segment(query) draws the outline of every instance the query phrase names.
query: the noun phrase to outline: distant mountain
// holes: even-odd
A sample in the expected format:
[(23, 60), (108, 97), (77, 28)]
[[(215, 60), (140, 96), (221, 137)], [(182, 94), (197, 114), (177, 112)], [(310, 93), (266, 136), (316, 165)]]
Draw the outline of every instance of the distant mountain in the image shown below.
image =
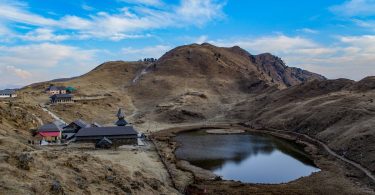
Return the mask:
[(281, 59), (268, 53), (257, 55), (251, 55), (245, 50), (237, 46), (227, 48), (217, 47), (207, 43), (200, 45), (196, 44), (178, 47), (168, 52), (158, 60), (157, 65), (159, 66), (168, 67), (168, 70), (165, 68), (161, 70), (164, 71), (172, 70), (176, 73), (180, 73), (194, 75), (198, 74), (219, 77), (231, 77), (244, 79), (244, 82), (254, 81), (254, 83), (247, 83), (250, 85), (254, 85), (261, 82), (270, 86), (276, 86), (279, 88), (283, 88), (299, 84), (313, 80), (326, 80), (326, 78), (318, 74), (297, 68), (287, 67)]
[(69, 78), (62, 78), (54, 79), (48, 82), (63, 82), (71, 80), (76, 78), (78, 77), (71, 77)]
[[(191, 124), (199, 122), (240, 122), (256, 128), (273, 128), (300, 132), (308, 134), (328, 143), (337, 152), (359, 162), (371, 170), (375, 172), (375, 158), (373, 144), (375, 137), (373, 126), (375, 126), (375, 77), (369, 77), (357, 82), (347, 79), (327, 80), (324, 76), (297, 68), (289, 67), (279, 58), (268, 53), (257, 55), (252, 55), (237, 46), (229, 48), (217, 47), (206, 43), (201, 45), (195, 44), (178, 47), (168, 52), (155, 62), (129, 62), (117, 61), (104, 63), (87, 73), (79, 77), (52, 83), (60, 85), (72, 86), (78, 89), (76, 96), (105, 97), (97, 100), (72, 104), (68, 106), (58, 105), (51, 108), (59, 115), (68, 120), (80, 118), (105, 124), (113, 122), (113, 115), (119, 107), (125, 108), (126, 118), (138, 127), (146, 130), (170, 126), (174, 124)], [(49, 101), (43, 91), (51, 82), (46, 82), (29, 86), (21, 90), (24, 100), (34, 102)], [(360, 158), (360, 155), (367, 155), (367, 158)]]
[[(79, 95), (87, 95), (91, 96), (107, 94), (112, 100), (107, 104), (119, 104), (141, 113), (147, 110), (153, 110), (142, 117), (149, 116), (160, 122), (175, 122), (198, 121), (216, 116), (219, 108), (221, 113), (226, 111), (228, 107), (242, 99), (262, 93), (266, 93), (315, 80), (320, 81), (326, 80), (323, 76), (302, 69), (287, 67), (281, 59), (270, 54), (251, 55), (245, 50), (237, 46), (226, 48), (204, 43), (181, 46), (171, 50), (165, 54), (155, 62), (132, 62), (116, 61), (104, 63), (84, 75), (67, 79), (61, 79), (35, 84), (25, 88), (34, 90), (34, 99), (39, 99), (35, 94), (35, 89), (39, 90), (43, 96), (43, 90), (52, 83), (76, 87)], [(95, 112), (88, 112), (93, 109), (102, 109), (95, 106), (86, 108), (89, 115), (94, 118)], [(79, 109), (82, 113), (86, 109)], [(99, 105), (103, 106), (104, 102)]]
[(308, 81), (317, 80), (327, 80), (324, 76), (304, 70), (300, 69), (301, 68), (287, 67), (285, 64), (279, 57), (268, 54), (270, 53), (260, 54), (261, 55), (251, 56), (252, 60), (262, 72), (270, 77), (272, 81), (275, 81), (276, 83), (280, 83), (284, 86), (288, 87), (300, 84)]

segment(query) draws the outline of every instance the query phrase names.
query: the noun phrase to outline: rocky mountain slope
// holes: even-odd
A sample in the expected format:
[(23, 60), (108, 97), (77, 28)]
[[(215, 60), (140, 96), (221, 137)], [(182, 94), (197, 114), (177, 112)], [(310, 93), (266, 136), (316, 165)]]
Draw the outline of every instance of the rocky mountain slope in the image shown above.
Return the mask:
[(113, 115), (119, 107), (125, 108), (128, 120), (134, 124), (140, 131), (154, 131), (171, 126), (202, 123), (224, 123), (235, 122), (242, 123), (255, 128), (265, 128), (295, 131), (308, 134), (326, 143), (337, 152), (375, 172), (375, 144), (375, 133), (372, 127), (375, 126), (375, 77), (370, 77), (357, 82), (345, 79), (329, 80), (320, 75), (296, 68), (287, 67), (280, 58), (269, 54), (252, 55), (239, 47), (223, 48), (207, 44), (198, 45), (194, 44), (175, 48), (168, 52), (154, 63), (144, 62), (124, 62), (120, 61), (104, 63), (85, 75), (61, 82), (46, 82), (28, 86), (20, 91), (20, 95), (27, 104), (34, 105), (48, 101), (48, 96), (42, 91), (51, 84), (73, 86), (78, 89), (76, 98), (95, 98), (91, 100), (84, 100), (68, 105), (54, 105), (49, 108), (68, 121), (79, 118), (104, 124), (113, 123)]
[[(175, 48), (168, 52), (155, 63), (139, 62), (124, 62), (120, 61), (104, 63), (85, 75), (62, 82), (50, 82), (40, 83), (26, 87), (21, 92), (29, 101), (41, 103), (49, 100), (43, 91), (51, 84), (71, 86), (78, 88), (78, 96), (92, 97), (105, 96), (99, 101), (90, 101), (68, 106), (56, 106), (55, 111), (69, 119), (81, 117), (91, 120), (98, 118), (104, 119), (97, 122), (108, 123), (110, 119), (102, 116), (110, 116), (119, 106), (125, 108), (134, 122), (141, 124), (145, 121), (154, 121), (172, 123), (191, 122), (220, 117), (234, 103), (258, 93), (280, 89), (312, 80), (326, 80), (323, 76), (294, 68), (287, 67), (280, 59), (269, 54), (263, 54), (255, 56), (238, 47), (222, 48), (207, 44), (198, 45), (194, 44)], [(76, 112), (67, 114), (62, 110), (74, 110)]]
[(369, 77), (357, 82), (344, 79), (308, 82), (304, 84), (291, 87), (287, 89), (270, 93), (260, 94), (252, 99), (248, 99), (234, 106), (228, 116), (232, 116), (233, 119), (242, 119), (255, 128), (266, 128), (295, 131), (313, 136), (323, 141), (340, 154), (362, 164), (375, 173), (375, 145), (373, 144), (375, 140), (375, 131), (373, 127), (375, 126), (375, 77)]

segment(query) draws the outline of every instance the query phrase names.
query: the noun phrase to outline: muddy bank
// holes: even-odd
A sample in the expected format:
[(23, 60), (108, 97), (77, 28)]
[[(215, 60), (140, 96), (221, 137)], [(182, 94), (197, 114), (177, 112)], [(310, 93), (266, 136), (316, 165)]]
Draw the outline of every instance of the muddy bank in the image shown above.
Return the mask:
[(245, 132), (245, 130), (237, 129), (211, 129), (204, 131), (209, 134), (240, 134)]
[[(155, 145), (159, 148), (161, 156), (165, 161), (178, 190), (187, 194), (199, 194), (203, 193), (214, 194), (310, 194), (334, 194), (338, 192), (342, 194), (374, 194), (373, 188), (373, 184), (367, 180), (365, 175), (331, 156), (317, 143), (302, 136), (295, 135), (291, 132), (282, 132), (267, 130), (255, 130), (235, 125), (218, 126), (188, 127), (182, 128), (173, 128), (158, 132), (153, 134)], [(304, 146), (306, 152), (308, 152), (314, 162), (322, 171), (287, 183), (274, 185), (260, 184), (248, 184), (232, 181), (224, 181), (203, 169), (195, 167), (188, 162), (176, 159), (174, 152), (178, 146), (178, 143), (174, 142), (173, 138), (176, 134), (186, 131), (203, 130), (201, 129), (212, 130), (219, 130), (219, 132), (231, 132), (227, 130), (232, 129), (255, 133), (266, 134), (293, 141)]]

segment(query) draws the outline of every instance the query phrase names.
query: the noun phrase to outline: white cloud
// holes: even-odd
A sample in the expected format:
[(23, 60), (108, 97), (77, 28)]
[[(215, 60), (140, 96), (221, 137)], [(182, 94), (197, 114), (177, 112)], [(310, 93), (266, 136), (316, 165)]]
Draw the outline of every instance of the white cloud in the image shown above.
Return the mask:
[(237, 45), (245, 49), (254, 54), (269, 52), (280, 57), (285, 61), (287, 65), (299, 67), (321, 74), (330, 78), (347, 78), (357, 80), (361, 79), (367, 76), (375, 76), (375, 35), (349, 36), (341, 36), (337, 38), (334, 44), (330, 45), (323, 45), (309, 39), (301, 37), (292, 37), (284, 35), (278, 35), (274, 36), (270, 36), (244, 39), (234, 39), (226, 41), (209, 41), (220, 46), (230, 46)]
[(313, 29), (307, 28), (303, 28), (301, 29), (297, 29), (298, 32), (308, 33), (313, 34), (317, 34), (320, 32), (318, 31)]
[(88, 11), (92, 11), (96, 8), (94, 8), (86, 4), (82, 4), (81, 8), (84, 10)]
[(96, 56), (98, 51), (92, 50), (85, 50), (75, 47), (63, 45), (46, 43), (36, 44), (17, 46), (0, 46), (0, 88), (18, 86), (23, 86), (34, 82), (38, 82), (58, 78), (78, 75), (87, 72), (94, 65), (99, 63)]
[(4, 18), (8, 20), (36, 26), (48, 26), (55, 25), (59, 24), (55, 20), (46, 18), (42, 16), (35, 14), (26, 11), (26, 7), (18, 4), (12, 4), (8, 2), (10, 1), (6, 1), (1, 3), (0, 4), (0, 18)]
[(340, 5), (337, 5), (330, 8), (330, 10), (339, 15), (348, 16), (350, 17), (355, 16), (371, 16), (375, 15), (375, 0), (349, 0)]
[(17, 68), (14, 66), (6, 66), (5, 68), (6, 72), (14, 75), (22, 79), (26, 79), (31, 77), (32, 75), (31, 73), (25, 70), (18, 68)]
[(0, 35), (7, 35), (5, 34), (10, 33), (10, 31), (5, 25), (0, 23)]
[(9, 42), (11, 37), (8, 35), (12, 35), (13, 33), (12, 31), (3, 24), (2, 24), (0, 20), (0, 42)]
[(152, 35), (150, 34), (140, 35), (142, 34), (129, 34), (117, 33), (119, 34), (114, 34), (109, 37), (110, 40), (117, 41), (125, 39), (137, 39), (141, 38), (152, 37)]
[(63, 45), (54, 44), (46, 43), (36, 44), (8, 47), (4, 46), (0, 47), (0, 66), (9, 66), (7, 65), (16, 66), (22, 66), (32, 68), (36, 67), (37, 68), (46, 67), (44, 68), (53, 67), (59, 65), (62, 61), (66, 60), (73, 61), (78, 65), (84, 63), (91, 60), (94, 56), (95, 52), (91, 50), (86, 51), (75, 47)]
[(17, 36), (20, 38), (20, 39), (30, 41), (62, 41), (70, 38), (70, 36), (66, 35), (55, 35), (53, 31), (54, 30), (42, 28), (38, 28), (38, 29), (29, 32), (24, 35)]
[(81, 17), (66, 15), (68, 16), (65, 16), (61, 19), (60, 20), (58, 25), (56, 26), (64, 29), (77, 30), (81, 30), (90, 28), (96, 25), (91, 21), (87, 19), (79, 18)]
[(330, 78), (340, 78), (340, 77), (353, 79), (355, 80), (359, 80), (367, 76), (374, 76), (375, 74), (374, 61), (375, 63), (375, 36), (367, 35), (360, 36), (351, 36), (339, 37), (335, 47), (326, 46), (325, 49), (333, 51), (327, 55), (323, 55), (319, 54), (314, 56), (300, 55), (290, 55), (286, 57), (290, 63), (294, 65), (298, 65), (304, 68), (308, 68), (309, 70), (321, 73), (326, 75)]
[(133, 61), (145, 58), (159, 58), (173, 47), (166, 45), (155, 45), (157, 46), (152, 46), (138, 49), (130, 47), (124, 48), (122, 50), (123, 55), (125, 55), (125, 60)]
[(298, 36), (294, 37), (291, 37), (283, 35), (278, 35), (276, 36), (267, 36), (255, 38), (239, 39), (227, 41), (228, 40), (210, 41), (214, 44), (225, 46), (230, 46), (237, 45), (243, 47), (251, 52), (258, 53), (263, 53), (267, 52), (274, 53), (283, 53), (297, 50), (302, 48), (307, 49), (317, 48), (318, 44), (308, 39), (303, 38)]
[(138, 4), (152, 6), (160, 6), (164, 4), (161, 0), (120, 0), (120, 1), (133, 4)]
[[(66, 15), (58, 19), (54, 19), (29, 12), (27, 6), (13, 5), (15, 4), (0, 3), (0, 19), (4, 19), (10, 22), (21, 24), (32, 25), (43, 29), (47, 28), (58, 32), (58, 30), (73, 31), (77, 37), (94, 38), (100, 38), (114, 40), (119, 40), (127, 38), (135, 38), (132, 34), (147, 31), (153, 29), (158, 29), (172, 27), (201, 26), (217, 18), (223, 17), (222, 7), (225, 5), (214, 0), (207, 0), (203, 1), (195, 0), (181, 0), (180, 4), (176, 5), (160, 5), (156, 7), (158, 8), (143, 6), (127, 7), (120, 9), (115, 13), (101, 12), (84, 17), (80, 17), (72, 15)], [(156, 5), (163, 2), (155, 0), (132, 0), (132, 2), (150, 5), (151, 4)]]
[(200, 36), (194, 41), (194, 42), (198, 44), (201, 44), (208, 41), (208, 36), (204, 35)]
[(365, 20), (353, 19), (352, 21), (356, 24), (361, 27), (370, 29), (371, 30), (375, 31), (375, 21), (373, 20)]
[(375, 14), (375, 0), (349, 0), (340, 5), (337, 5), (330, 8), (331, 11), (341, 17), (343, 16), (346, 17), (345, 19), (351, 22), (360, 27), (369, 29), (370, 30), (375, 31), (375, 21), (371, 19)]
[(211, 20), (214, 18), (222, 17), (223, 15), (222, 9), (225, 4), (223, 3), (218, 3), (217, 1), (211, 0), (182, 0), (180, 5), (177, 9), (177, 15), (182, 19), (186, 21), (194, 21), (197, 25), (202, 25)]

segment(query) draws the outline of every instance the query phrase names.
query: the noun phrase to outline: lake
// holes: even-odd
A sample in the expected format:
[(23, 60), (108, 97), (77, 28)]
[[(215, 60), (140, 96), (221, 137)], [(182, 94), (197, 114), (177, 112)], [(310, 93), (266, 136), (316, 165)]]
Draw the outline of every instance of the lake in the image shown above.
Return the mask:
[(247, 133), (241, 134), (231, 134), (227, 135), (207, 134), (204, 130), (180, 133), (173, 139), (181, 145), (176, 149), (175, 154), (178, 159), (185, 160), (196, 166), (209, 170), (227, 180), (234, 180), (246, 183), (256, 183), (275, 184), (288, 182), (321, 170), (314, 165), (314, 164), (307, 153), (303, 150), (303, 147), (293, 142), (271, 136)]

